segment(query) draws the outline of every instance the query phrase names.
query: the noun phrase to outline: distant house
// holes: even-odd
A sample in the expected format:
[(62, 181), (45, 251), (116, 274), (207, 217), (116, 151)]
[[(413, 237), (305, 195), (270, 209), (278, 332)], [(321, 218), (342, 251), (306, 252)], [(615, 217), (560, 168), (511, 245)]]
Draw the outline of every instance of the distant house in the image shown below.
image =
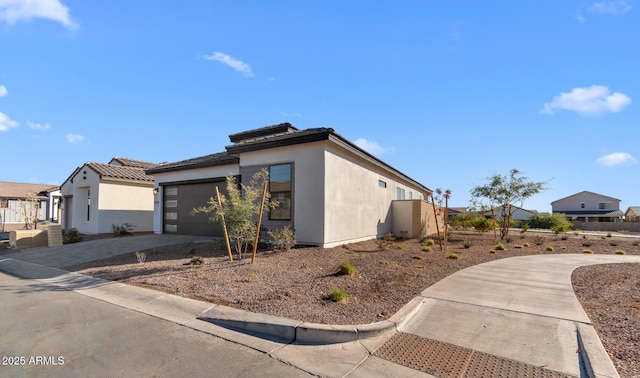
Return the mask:
[(108, 164), (92, 162), (88, 162), (74, 170), (61, 186), (61, 193), (63, 198), (62, 209), (62, 225), (64, 229), (76, 228), (81, 233), (90, 234), (107, 233), (112, 232), (112, 225), (122, 225), (126, 223), (135, 225), (135, 231), (152, 231), (153, 225), (154, 191), (153, 176), (147, 175), (144, 170), (157, 166), (155, 164), (131, 159), (114, 157)]
[[(516, 206), (511, 206), (511, 220), (525, 221), (538, 213), (535, 211), (527, 210)], [(502, 206), (493, 209), (493, 213), (496, 217), (500, 217), (502, 213)], [(487, 210), (482, 214), (487, 218), (491, 218), (492, 214), (491, 210)]]
[(226, 147), (225, 151), (177, 162), (159, 165), (145, 171), (154, 176), (158, 194), (155, 211), (154, 232), (215, 236), (223, 236), (219, 223), (209, 223), (206, 214), (190, 215), (192, 207), (204, 206), (215, 193), (216, 186), (223, 195), (226, 191), (225, 176), (234, 175), (243, 183), (248, 183), (254, 174), (262, 169), (269, 170), (269, 191), (273, 200), (281, 204), (276, 210), (264, 215), (262, 223), (266, 228), (277, 228), (288, 225), (294, 229), (298, 243), (328, 247), (379, 237), (391, 232), (413, 237), (436, 232), (432, 206), (425, 201), (431, 190), (348, 141), (330, 128), (316, 128), (300, 130), (288, 123), (228, 135), (232, 144)]
[(578, 193), (562, 198), (551, 203), (553, 213), (560, 213), (565, 214), (570, 221), (587, 222), (621, 222), (623, 215), (619, 208), (620, 199), (607, 196), (587, 191), (583, 191)]
[(630, 206), (625, 213), (624, 220), (626, 222), (640, 222), (640, 206)]
[[(30, 214), (34, 215), (37, 207), (37, 215), (38, 221), (57, 221), (57, 207), (60, 194), (59, 187), (49, 184), (41, 184), (10, 182), (0, 181), (0, 230), (14, 230), (24, 228), (25, 222), (25, 210)], [(34, 207), (34, 203), (39, 204)]]

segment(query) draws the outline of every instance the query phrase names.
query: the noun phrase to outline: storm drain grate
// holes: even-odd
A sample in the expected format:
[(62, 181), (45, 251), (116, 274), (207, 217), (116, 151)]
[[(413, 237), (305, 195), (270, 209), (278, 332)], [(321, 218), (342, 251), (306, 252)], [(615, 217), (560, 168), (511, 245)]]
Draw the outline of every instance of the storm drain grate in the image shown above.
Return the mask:
[(404, 366), (443, 378), (491, 377), (518, 378), (564, 378), (572, 376), (531, 365), (472, 350), (406, 333), (398, 333), (373, 354), (379, 357)]

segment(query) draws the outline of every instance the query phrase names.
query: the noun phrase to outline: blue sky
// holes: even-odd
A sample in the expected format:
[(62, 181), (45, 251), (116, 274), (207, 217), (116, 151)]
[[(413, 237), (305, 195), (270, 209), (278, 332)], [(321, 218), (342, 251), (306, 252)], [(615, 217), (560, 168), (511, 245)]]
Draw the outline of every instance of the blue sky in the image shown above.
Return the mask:
[(534, 181), (548, 181), (548, 190), (528, 200), (523, 207), (548, 212), (552, 201), (585, 190), (621, 199), (621, 209), (640, 204), (639, 176), (640, 74), (640, 4), (633, 1), (382, 1), (356, 2), (334, 1), (140, 1), (0, 0), (0, 141), (2, 161), (0, 181), (61, 184), (76, 167), (88, 161), (107, 162), (114, 156), (157, 162), (180, 160), (225, 150), (229, 134), (288, 121), (299, 128), (329, 127), (428, 187), (452, 189), (451, 206), (468, 206), (471, 189), (493, 173), (505, 174), (514, 167)]

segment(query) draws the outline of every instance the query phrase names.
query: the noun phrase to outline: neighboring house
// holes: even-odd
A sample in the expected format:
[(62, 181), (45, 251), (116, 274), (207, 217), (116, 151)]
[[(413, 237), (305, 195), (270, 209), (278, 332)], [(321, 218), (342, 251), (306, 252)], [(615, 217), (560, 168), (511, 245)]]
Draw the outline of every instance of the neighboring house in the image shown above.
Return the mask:
[(551, 204), (553, 213), (560, 213), (565, 214), (570, 221), (587, 222), (621, 222), (624, 213), (618, 208), (621, 200), (611, 197), (587, 191), (582, 192), (554, 201)]
[(448, 219), (450, 220), (454, 219), (457, 215), (466, 213), (467, 211), (466, 207), (450, 207), (447, 209)]
[(76, 229), (81, 233), (89, 234), (108, 233), (112, 232), (112, 225), (120, 226), (126, 223), (135, 225), (135, 232), (149, 231), (153, 229), (154, 190), (153, 177), (145, 173), (145, 169), (153, 168), (156, 164), (130, 159), (115, 157), (107, 164), (102, 163), (88, 162), (74, 170), (61, 186), (61, 193), (63, 197), (62, 210), (62, 225), (64, 229)]
[[(535, 211), (528, 210), (512, 205), (511, 210), (511, 220), (525, 221), (529, 219), (538, 213)], [(502, 206), (493, 209), (493, 214), (496, 217), (501, 217), (502, 211)], [(492, 214), (491, 210), (488, 210), (483, 213), (484, 217), (489, 219), (492, 218)]]
[(216, 187), (225, 195), (225, 176), (234, 175), (246, 184), (256, 172), (266, 168), (270, 174), (269, 189), (272, 199), (281, 205), (275, 210), (265, 215), (261, 224), (271, 229), (289, 225), (294, 229), (298, 243), (328, 247), (382, 236), (394, 230), (392, 215), (392, 202), (397, 202), (397, 212), (404, 214), (405, 222), (396, 224), (396, 229), (413, 236), (428, 233), (431, 222), (427, 219), (433, 211), (425, 200), (431, 190), (353, 144), (336, 133), (330, 128), (316, 128), (301, 130), (287, 123), (276, 125), (229, 135), (232, 145), (226, 146), (226, 151), (173, 163), (166, 163), (145, 171), (154, 176), (157, 193), (153, 232), (216, 236), (223, 236), (219, 223), (209, 223), (206, 214), (189, 215), (192, 208), (206, 205), (207, 201), (214, 196)]
[[(39, 184), (8, 182), (0, 181), (0, 230), (14, 230), (24, 228), (25, 222), (25, 211), (31, 216), (35, 216), (36, 208), (38, 221), (57, 221), (57, 208), (59, 197), (59, 187), (48, 184)], [(34, 203), (39, 204), (34, 207)]]
[(640, 206), (630, 206), (625, 213), (624, 220), (626, 222), (640, 222)]

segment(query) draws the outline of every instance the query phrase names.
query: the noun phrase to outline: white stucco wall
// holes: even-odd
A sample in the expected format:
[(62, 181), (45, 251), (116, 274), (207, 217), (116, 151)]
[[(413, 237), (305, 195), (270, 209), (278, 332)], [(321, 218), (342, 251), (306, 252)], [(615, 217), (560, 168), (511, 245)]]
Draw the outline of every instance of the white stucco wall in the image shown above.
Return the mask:
[(324, 245), (325, 235), (323, 228), (325, 212), (324, 207), (325, 203), (324, 188), (324, 141), (303, 144), (244, 153), (240, 154), (240, 164), (244, 166), (267, 165), (285, 163), (293, 163), (293, 226), (298, 244)]
[[(98, 211), (98, 233), (107, 233), (112, 232), (112, 225), (122, 225), (126, 223), (135, 225), (134, 232), (140, 232), (151, 231), (153, 228), (153, 217), (154, 203), (153, 187), (148, 184), (137, 185), (123, 182), (103, 182), (99, 184)], [(92, 192), (92, 205), (95, 203)]]
[(155, 187), (159, 191), (154, 197), (153, 202), (153, 215), (152, 228), (154, 233), (158, 234), (162, 234), (163, 219), (162, 218), (163, 215), (161, 201), (163, 197), (162, 190), (162, 185), (170, 183), (191, 181), (195, 180), (225, 177), (230, 174), (235, 175), (239, 174), (239, 165), (225, 165), (225, 166), (194, 169), (174, 172), (159, 173), (153, 174)]
[[(86, 167), (82, 167), (73, 180), (73, 182), (69, 181), (65, 182), (61, 188), (61, 192), (64, 197), (71, 196), (72, 205), (63, 203), (63, 207), (70, 207), (72, 212), (71, 217), (71, 225), (66, 228), (75, 228), (81, 233), (90, 234), (94, 234), (98, 233), (98, 212), (99, 184), (100, 178), (96, 172)], [(90, 193), (91, 201), (91, 205), (89, 208), (89, 219), (87, 222), (87, 200), (88, 202), (87, 193)], [(66, 216), (63, 210), (63, 218)]]

